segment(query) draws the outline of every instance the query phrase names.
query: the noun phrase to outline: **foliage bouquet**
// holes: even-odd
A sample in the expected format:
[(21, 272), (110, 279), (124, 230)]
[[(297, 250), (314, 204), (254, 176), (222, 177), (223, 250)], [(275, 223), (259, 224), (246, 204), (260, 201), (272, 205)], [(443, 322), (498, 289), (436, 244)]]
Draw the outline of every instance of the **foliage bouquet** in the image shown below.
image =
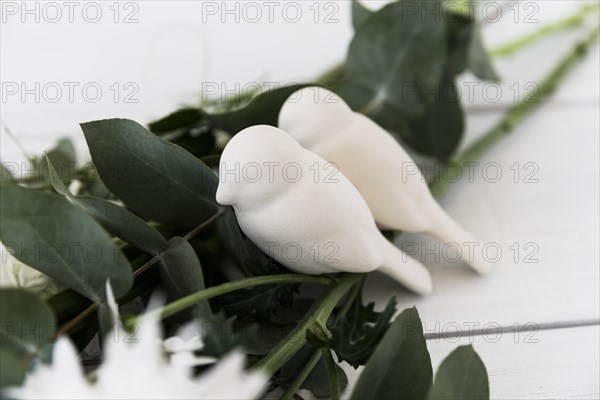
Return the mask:
[[(79, 167), (73, 144), (64, 139), (46, 153), (29, 159), (32, 173), (22, 177), (3, 164), (1, 190), (0, 388), (3, 398), (97, 399), (102, 398), (301, 398), (298, 392), (304, 388), (317, 397), (364, 399), (489, 399), (488, 377), (483, 362), (471, 346), (459, 347), (444, 360), (434, 375), (417, 309), (397, 310), (394, 297), (381, 309), (362, 300), (366, 274), (378, 268), (420, 295), (432, 291), (428, 270), (404, 257), (389, 241), (403, 230), (424, 231), (446, 241), (466, 235), (432, 199), (444, 195), (450, 183), (438, 177), (412, 185), (389, 178), (376, 166), (382, 159), (412, 163), (409, 153), (446, 167), (475, 160), (540, 105), (598, 36), (598, 26), (585, 35), (533, 92), (511, 107), (498, 123), (460, 154), (457, 150), (466, 127), (456, 77), (468, 70), (484, 82), (500, 80), (489, 57), (511, 54), (544, 35), (582, 23), (597, 7), (587, 8), (533, 34), (487, 53), (471, 3), (436, 0), (398, 0), (374, 12), (352, 1), (354, 36), (344, 62), (314, 81), (241, 94), (238, 98), (184, 107), (144, 126), (131, 120), (111, 119), (80, 124), (93, 161)], [(333, 191), (306, 181), (307, 194), (295, 199), (304, 183), (262, 193), (251, 170), (239, 169), (246, 186), (229, 187), (224, 179), (242, 159), (247, 164), (273, 160), (296, 163), (325, 179), (330, 172), (337, 176)], [(349, 388), (347, 368), (362, 368), (359, 380)], [(377, 209), (378, 200), (391, 199), (402, 207)], [(301, 260), (294, 251), (306, 251), (313, 241), (320, 246)], [(465, 259), (480, 273), (489, 270), (486, 264)], [(342, 132), (331, 147), (318, 140)], [(266, 237), (277, 237), (279, 246), (266, 247)], [(311, 170), (313, 159), (330, 162)]]

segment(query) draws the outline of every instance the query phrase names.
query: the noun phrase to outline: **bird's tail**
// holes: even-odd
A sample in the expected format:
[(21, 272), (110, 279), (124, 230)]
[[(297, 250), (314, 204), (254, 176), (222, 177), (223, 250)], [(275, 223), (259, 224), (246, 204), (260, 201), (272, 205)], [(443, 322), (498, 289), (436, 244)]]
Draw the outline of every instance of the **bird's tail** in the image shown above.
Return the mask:
[(431, 276), (428, 270), (419, 262), (409, 256), (391, 243), (382, 234), (380, 244), (384, 259), (383, 265), (378, 270), (394, 279), (412, 291), (420, 295), (426, 295), (432, 292), (433, 286)]
[(460, 248), (462, 259), (466, 262), (476, 271), (481, 274), (487, 273), (492, 269), (492, 265), (484, 259), (483, 255), (481, 242), (477, 241), (473, 236), (466, 231), (457, 223), (436, 203), (437, 207), (435, 218), (432, 218), (434, 225), (432, 229), (428, 232), (441, 241), (449, 245), (455, 245)]

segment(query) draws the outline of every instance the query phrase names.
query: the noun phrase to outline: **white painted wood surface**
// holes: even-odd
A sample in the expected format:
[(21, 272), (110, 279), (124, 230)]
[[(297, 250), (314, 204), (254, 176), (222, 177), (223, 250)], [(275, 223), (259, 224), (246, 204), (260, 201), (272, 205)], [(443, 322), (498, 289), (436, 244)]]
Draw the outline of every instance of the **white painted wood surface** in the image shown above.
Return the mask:
[[(427, 298), (417, 298), (376, 273), (368, 280), (369, 298), (381, 302), (396, 293), (401, 307), (417, 305), (429, 336), (439, 333), (462, 337), (459, 342), (428, 340), (435, 368), (458, 343), (469, 342), (468, 329), (475, 329), (474, 344), (490, 372), (491, 392), (495, 399), (566, 398), (599, 398), (599, 388), (599, 225), (599, 157), (600, 53), (596, 45), (547, 103), (481, 159), (473, 182), (464, 179), (453, 186), (442, 202), (447, 211), (485, 243), (497, 242), (504, 252), (491, 275), (479, 278), (461, 263), (435, 262), (431, 256), (425, 260), (433, 275), (435, 292)], [(144, 122), (174, 109), (178, 104), (195, 102), (203, 82), (211, 82), (229, 90), (259, 81), (286, 83), (310, 79), (342, 59), (352, 34), (348, 1), (336, 2), (338, 23), (324, 23), (322, 12), (319, 23), (314, 23), (311, 2), (300, 2), (305, 18), (293, 25), (276, 16), (274, 23), (221, 22), (217, 17), (202, 23), (201, 4), (191, 2), (139, 1), (139, 23), (132, 25), (115, 24), (106, 19), (95, 25), (77, 21), (73, 24), (23, 23), (12, 19), (0, 27), (0, 81), (5, 82), (98, 82), (106, 92), (100, 103), (92, 104), (84, 101), (49, 103), (9, 99), (1, 103), (1, 119), (18, 137), (30, 153), (39, 153), (63, 135), (74, 138), (85, 161), (85, 144), (76, 123), (108, 117), (128, 117)], [(475, 86), (473, 99), (468, 98), (468, 87), (478, 83), (469, 73), (461, 77), (464, 104), (469, 113), (463, 149), (500, 118), (502, 111), (514, 103), (515, 87), (523, 94), (526, 83), (537, 83), (585, 31), (585, 27), (554, 34), (512, 57), (496, 60), (497, 69), (503, 78), (499, 99), (493, 103), (494, 87)], [(491, 48), (564, 16), (588, 1), (523, 1), (516, 8), (506, 9), (501, 19), (484, 27), (484, 40)], [(111, 101), (108, 87), (115, 82), (135, 82), (139, 87), (138, 104)], [(539, 327), (538, 344), (514, 343), (509, 328), (531, 323)], [(25, 160), (15, 144), (2, 132), (0, 159), (17, 162)], [(483, 166), (497, 163), (502, 169), (503, 178), (494, 184), (482, 178)], [(477, 330), (500, 326), (506, 330), (499, 342), (491, 343)], [(399, 246), (412, 242), (433, 247), (435, 243), (418, 234), (402, 236)], [(536, 183), (524, 183), (526, 162), (537, 167)], [(523, 263), (524, 256), (536, 248), (527, 243), (537, 244), (536, 263)], [(524, 16), (536, 8), (537, 23), (525, 23)], [(516, 241), (521, 251), (516, 263), (510, 246)], [(519, 162), (519, 182), (514, 182), (513, 164)], [(111, 2), (101, 2), (107, 15)], [(515, 9), (522, 13), (515, 23)]]
[[(458, 346), (472, 344), (484, 362), (488, 373), (492, 399), (597, 399), (600, 395), (597, 372), (599, 368), (599, 326), (589, 326), (554, 330), (542, 330), (536, 333), (522, 333), (518, 336), (512, 332), (497, 336), (493, 330), (486, 336), (465, 337), (461, 339), (429, 340), (427, 344), (430, 352), (434, 374), (444, 358)], [(345, 365), (344, 369), (355, 378), (352, 367)], [(352, 379), (345, 394), (346, 396), (357, 380)]]

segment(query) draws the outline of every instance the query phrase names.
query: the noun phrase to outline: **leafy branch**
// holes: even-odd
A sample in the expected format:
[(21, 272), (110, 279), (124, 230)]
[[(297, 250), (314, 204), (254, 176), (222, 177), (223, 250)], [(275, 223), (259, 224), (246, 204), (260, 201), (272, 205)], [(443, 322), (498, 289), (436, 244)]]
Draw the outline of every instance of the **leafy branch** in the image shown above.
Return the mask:
[[(520, 102), (511, 107), (497, 123), (462, 153), (448, 162), (444, 166), (461, 165), (476, 160), (502, 138), (516, 127), (518, 123), (528, 116), (544, 102), (568, 73), (587, 52), (590, 47), (596, 42), (600, 33), (600, 26), (596, 26), (564, 56), (544, 79), (538, 87), (531, 92)], [(430, 187), (431, 192), (437, 197), (443, 196), (449, 188), (449, 182), (439, 175), (432, 180)]]

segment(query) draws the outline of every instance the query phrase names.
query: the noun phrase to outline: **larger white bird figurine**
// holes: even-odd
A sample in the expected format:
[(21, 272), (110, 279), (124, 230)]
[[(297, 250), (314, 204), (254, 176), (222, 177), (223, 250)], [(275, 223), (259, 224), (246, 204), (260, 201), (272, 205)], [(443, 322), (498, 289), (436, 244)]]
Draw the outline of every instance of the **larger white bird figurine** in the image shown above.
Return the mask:
[(424, 178), (409, 155), (390, 134), (366, 116), (353, 111), (339, 96), (323, 88), (309, 87), (293, 93), (284, 104), (279, 115), (279, 127), (290, 134), (303, 146), (336, 165), (343, 174), (355, 185), (367, 202), (377, 223), (381, 227), (413, 232), (426, 232), (448, 244), (459, 245), (464, 260), (480, 273), (487, 273), (492, 266), (484, 259), (478, 242), (449, 216), (445, 212), (433, 198)]
[(358, 191), (346, 177), (338, 171), (333, 177), (315, 173), (315, 168), (326, 168), (329, 163), (317, 155), (301, 147), (290, 135), (275, 127), (260, 125), (245, 129), (234, 136), (225, 148), (221, 156), (219, 184), (216, 195), (217, 203), (233, 206), (241, 229), (264, 252), (291, 270), (307, 274), (316, 274), (342, 272), (363, 273), (379, 269), (418, 294), (429, 294), (432, 290), (432, 282), (428, 270), (421, 264), (404, 253), (387, 240), (379, 231), (366, 203)]

